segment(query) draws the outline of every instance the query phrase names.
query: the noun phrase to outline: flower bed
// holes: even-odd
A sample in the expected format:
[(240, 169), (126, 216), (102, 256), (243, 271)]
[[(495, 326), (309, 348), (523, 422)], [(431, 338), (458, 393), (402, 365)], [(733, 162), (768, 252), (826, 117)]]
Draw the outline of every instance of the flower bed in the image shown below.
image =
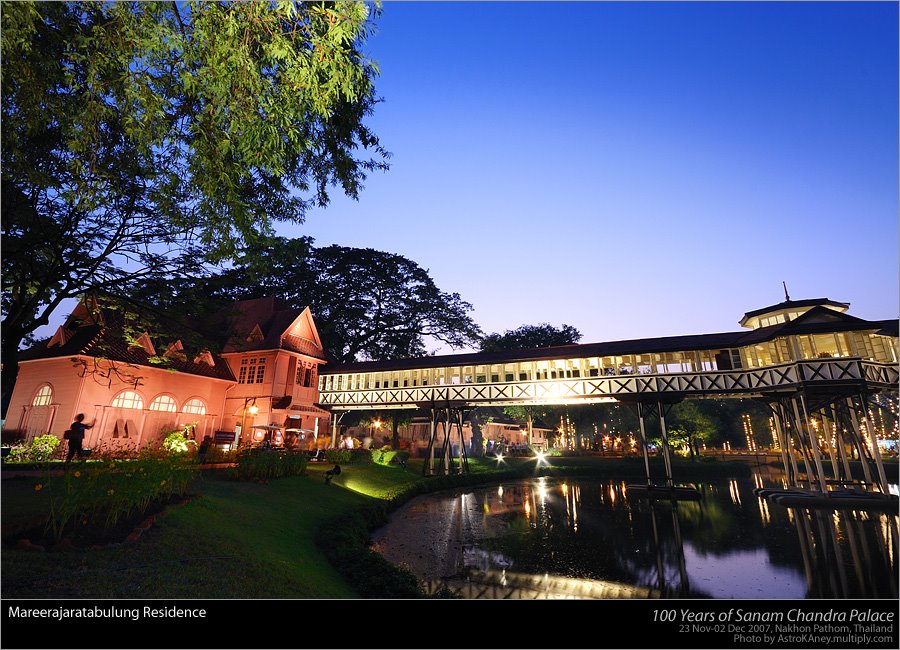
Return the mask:
[(198, 468), (195, 457), (188, 455), (173, 455), (161, 451), (144, 449), (134, 459), (106, 458), (96, 462), (75, 462), (60, 477), (48, 477), (45, 481), (35, 483), (34, 491), (50, 490), (50, 511), (44, 531), (55, 542), (84, 527), (93, 527), (108, 531), (125, 518), (144, 515), (154, 505), (167, 503), (186, 494), (191, 483), (197, 476)]

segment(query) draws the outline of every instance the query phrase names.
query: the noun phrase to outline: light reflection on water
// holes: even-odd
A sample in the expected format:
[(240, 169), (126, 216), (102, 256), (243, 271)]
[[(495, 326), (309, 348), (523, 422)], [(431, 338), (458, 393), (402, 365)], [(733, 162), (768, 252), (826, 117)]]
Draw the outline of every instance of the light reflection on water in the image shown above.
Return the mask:
[(750, 477), (697, 484), (702, 496), (700, 502), (651, 503), (628, 493), (626, 482), (585, 479), (532, 479), (483, 488), (418, 497), (398, 512), (375, 536), (375, 548), (396, 564), (406, 566), (423, 580), (464, 579), (472, 570), (538, 576), (547, 575), (652, 588), (669, 597), (762, 598), (897, 598), (898, 517), (891, 513), (787, 509), (755, 496), (754, 487), (782, 486), (781, 474), (763, 469)]

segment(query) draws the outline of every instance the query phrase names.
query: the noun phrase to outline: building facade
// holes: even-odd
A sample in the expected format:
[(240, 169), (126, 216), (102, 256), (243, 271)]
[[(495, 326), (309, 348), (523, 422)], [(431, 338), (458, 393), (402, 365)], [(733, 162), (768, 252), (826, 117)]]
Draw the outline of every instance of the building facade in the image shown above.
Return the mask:
[(316, 407), (318, 368), (326, 359), (309, 309), (284, 309), (272, 298), (236, 302), (220, 316), (219, 325), (227, 338), (220, 355), (204, 350), (188, 350), (175, 324), (165, 334), (122, 337), (121, 315), (99, 307), (95, 301), (79, 305), (51, 339), (23, 352), (19, 372), (7, 413), (5, 429), (16, 429), (25, 440), (48, 433), (61, 437), (79, 412), (92, 427), (87, 432), (85, 447), (136, 448), (158, 441), (167, 433), (186, 426), (197, 440), (219, 431), (234, 432), (244, 441), (261, 440), (273, 434), (306, 438), (328, 428), (329, 413)]

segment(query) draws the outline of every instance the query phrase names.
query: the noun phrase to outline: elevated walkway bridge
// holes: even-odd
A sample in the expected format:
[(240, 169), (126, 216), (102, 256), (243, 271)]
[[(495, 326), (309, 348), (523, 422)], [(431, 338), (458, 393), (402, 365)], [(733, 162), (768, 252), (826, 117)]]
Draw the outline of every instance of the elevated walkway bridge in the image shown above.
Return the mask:
[[(886, 495), (887, 484), (868, 414), (871, 407), (883, 408), (885, 399), (896, 401), (900, 377), (897, 320), (869, 321), (845, 314), (849, 304), (823, 299), (793, 301), (787, 297), (783, 303), (746, 313), (740, 322), (748, 331), (574, 345), (501, 352), (487, 352), (325, 366), (319, 379), (320, 405), (338, 414), (352, 410), (425, 409), (432, 413), (431, 435), (426, 473), (434, 472), (434, 446), (439, 425), (443, 434), (440, 471), (450, 471), (449, 446), (455, 428), (460, 450), (465, 450), (461, 427), (465, 410), (488, 405), (573, 405), (616, 401), (629, 405), (639, 418), (642, 447), (647, 458), (647, 418), (657, 421), (663, 441), (668, 441), (665, 418), (673, 404), (686, 399), (756, 398), (765, 401), (772, 410), (784, 465), (792, 484), (827, 492), (830, 486), (852, 483), (847, 456), (856, 454), (863, 461), (866, 483)], [(667, 486), (672, 487), (668, 445), (664, 444)], [(827, 480), (823, 462), (832, 464), (832, 478)], [(332, 417), (334, 440), (340, 417)], [(460, 470), (464, 470), (467, 462), (462, 451)], [(822, 435), (812, 424), (822, 422)], [(798, 460), (806, 470), (803, 479)]]

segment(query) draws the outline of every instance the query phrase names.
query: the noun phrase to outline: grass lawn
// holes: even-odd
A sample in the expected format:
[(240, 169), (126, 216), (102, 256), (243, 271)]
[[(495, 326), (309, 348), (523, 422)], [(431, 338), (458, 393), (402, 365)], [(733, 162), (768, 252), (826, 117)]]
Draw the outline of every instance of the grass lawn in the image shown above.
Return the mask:
[[(160, 598), (353, 598), (359, 596), (327, 560), (314, 541), (323, 523), (358, 511), (367, 504), (388, 502), (412, 487), (414, 493), (422, 492), (422, 461), (411, 460), (408, 467), (348, 464), (330, 486), (322, 478), (330, 464), (309, 465), (305, 476), (275, 480), (265, 484), (227, 480), (222, 472), (205, 471), (192, 490), (199, 496), (189, 503), (172, 509), (134, 543), (93, 550), (41, 552), (14, 549), (17, 531), (26, 529), (47, 512), (54, 479), (4, 478), (0, 494), (4, 541), (0, 595), (7, 597)], [(643, 462), (637, 459), (576, 458), (550, 458), (551, 467), (542, 469), (543, 475), (591, 475), (603, 477), (637, 478), (643, 475)], [(678, 461), (674, 469), (676, 481), (687, 482), (720, 476), (750, 474), (746, 464)], [(470, 459), (470, 479), (488, 482), (494, 469), (504, 470), (504, 476), (534, 474), (534, 459), (510, 458), (500, 465), (492, 459)], [(432, 488), (457, 484), (445, 478), (428, 481)], [(654, 459), (654, 475), (661, 469), (659, 459)], [(40, 492), (33, 487), (42, 482)]]
[[(6, 544), (2, 556), (2, 597), (169, 598), (345, 598), (358, 596), (325, 559), (313, 540), (321, 523), (420, 477), (400, 468), (376, 466), (348, 467), (336, 482), (354, 489), (342, 489), (337, 485), (325, 485), (321, 475), (328, 467), (311, 467), (307, 476), (276, 480), (266, 484), (231, 481), (206, 472), (194, 486), (199, 498), (172, 510), (144, 534), (137, 543), (91, 551), (38, 552), (17, 550)], [(2, 511), (5, 528), (19, 518), (32, 518), (48, 505), (45, 495), (34, 491), (35, 478), (4, 479), (2, 486)]]

